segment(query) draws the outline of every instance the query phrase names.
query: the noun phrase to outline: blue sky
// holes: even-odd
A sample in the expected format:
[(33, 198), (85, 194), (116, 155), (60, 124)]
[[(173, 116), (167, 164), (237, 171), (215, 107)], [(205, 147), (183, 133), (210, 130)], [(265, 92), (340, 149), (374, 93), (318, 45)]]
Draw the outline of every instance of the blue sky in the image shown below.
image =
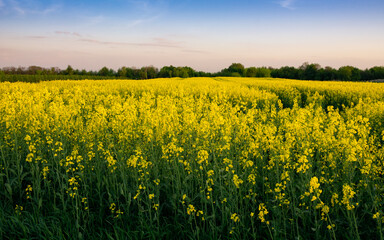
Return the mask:
[(152, 65), (159, 67), (167, 65), (183, 66), (187, 65), (199, 70), (214, 72), (228, 66), (234, 62), (240, 62), (247, 66), (299, 66), (304, 62), (316, 62), (323, 66), (339, 67), (349, 65), (365, 68), (377, 65), (384, 66), (384, 0), (378, 0), (193, 0), (111, 0), (107, 1), (57, 0), (36, 1), (32, 0), (0, 0), (0, 67), (37, 65), (45, 67), (55, 66), (64, 68), (69, 64), (76, 68), (94, 70), (106, 66), (116, 69), (122, 66), (133, 66), (138, 67)]

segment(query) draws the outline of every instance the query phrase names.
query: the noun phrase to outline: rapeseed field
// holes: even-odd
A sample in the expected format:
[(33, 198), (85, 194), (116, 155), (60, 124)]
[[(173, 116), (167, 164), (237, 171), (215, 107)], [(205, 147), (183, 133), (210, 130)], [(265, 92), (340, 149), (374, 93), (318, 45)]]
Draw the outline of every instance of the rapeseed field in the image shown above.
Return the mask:
[(0, 239), (287, 239), (383, 239), (384, 211), (384, 85), (371, 83), (312, 82), (278, 79), (236, 78), (219, 78), (160, 79), (141, 81), (122, 80), (78, 81), (55, 81), (36, 83), (0, 83)]

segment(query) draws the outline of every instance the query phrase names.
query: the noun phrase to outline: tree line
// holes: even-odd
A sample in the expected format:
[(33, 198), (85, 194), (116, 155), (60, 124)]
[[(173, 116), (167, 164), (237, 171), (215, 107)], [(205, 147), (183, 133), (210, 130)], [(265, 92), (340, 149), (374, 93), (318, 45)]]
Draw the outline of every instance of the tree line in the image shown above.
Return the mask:
[(258, 67), (260, 68), (253, 67), (245, 68), (241, 63), (234, 63), (228, 68), (224, 69), (215, 75), (222, 76), (249, 77), (266, 77), (281, 78), (305, 80), (314, 80), (327, 81), (331, 80), (346, 81), (366, 81), (384, 79), (384, 66), (376, 66), (368, 69), (362, 70), (352, 66), (344, 66), (337, 69), (328, 66), (323, 68), (318, 64), (314, 63), (310, 64), (306, 62), (297, 68), (290, 66), (284, 66), (280, 68), (264, 67)]
[(64, 80), (69, 79), (73, 80), (92, 79), (109, 79), (113, 78), (124, 79), (145, 79), (178, 77), (182, 78), (195, 77), (214, 77), (221, 76), (244, 77), (264, 77), (283, 78), (305, 80), (315, 80), (326, 81), (330, 80), (349, 81), (367, 81), (380, 79), (384, 79), (384, 66), (376, 66), (368, 69), (362, 70), (352, 66), (344, 66), (337, 69), (328, 66), (323, 68), (319, 64), (313, 63), (305, 63), (297, 68), (290, 66), (284, 66), (280, 68), (264, 67), (252, 67), (246, 68), (240, 63), (233, 63), (227, 68), (215, 73), (197, 71), (189, 67), (164, 66), (160, 70), (153, 66), (146, 66), (141, 68), (129, 67), (120, 67), (117, 71), (108, 67), (104, 67), (97, 71), (91, 71), (75, 69), (70, 66), (63, 70), (56, 67), (49, 68), (45, 68), (37, 66), (21, 67), (6, 67), (0, 68), (0, 81), (4, 81), (15, 82), (19, 81), (30, 82), (36, 82), (54, 80)]

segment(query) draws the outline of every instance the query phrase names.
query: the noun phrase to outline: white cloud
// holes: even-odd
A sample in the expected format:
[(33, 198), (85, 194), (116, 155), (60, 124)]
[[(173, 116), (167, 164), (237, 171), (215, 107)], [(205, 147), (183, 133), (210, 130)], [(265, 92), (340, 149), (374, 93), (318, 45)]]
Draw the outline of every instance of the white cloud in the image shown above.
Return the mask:
[[(37, 15), (46, 15), (56, 11), (60, 9), (61, 5), (54, 5), (48, 6), (45, 8), (43, 8), (35, 3), (22, 1), (11, 0), (7, 2), (9, 2), (9, 6), (7, 6), (15, 12), (20, 15), (32, 14)], [(5, 5), (3, 0), (0, 0), (0, 7)]]
[(86, 21), (82, 22), (87, 25), (96, 25), (104, 22), (108, 19), (103, 15), (97, 15), (93, 16), (82, 16), (82, 18)]
[(55, 31), (54, 33), (57, 35), (64, 35), (69, 36), (82, 37), (82, 35), (76, 32), (60, 31)]
[(152, 22), (160, 17), (158, 16), (152, 16), (154, 17), (142, 18), (133, 20), (128, 22), (126, 26), (129, 27), (135, 27), (135, 26), (150, 22)]
[(18, 7), (13, 7), (13, 10), (17, 12), (18, 14), (23, 15), (24, 15), (26, 11), (22, 8)]
[(132, 0), (130, 1), (129, 1), (136, 9), (141, 11), (145, 13), (151, 12), (153, 7), (148, 1), (138, 0)]
[(293, 5), (295, 1), (296, 0), (283, 0), (279, 2), (279, 5), (284, 8), (290, 9), (291, 10), (295, 9)]
[(106, 41), (90, 38), (83, 38), (78, 40), (81, 42), (90, 43), (102, 45), (119, 46), (125, 46), (146, 47), (153, 47), (174, 48), (179, 48), (179, 49), (183, 48), (183, 42), (178, 42), (174, 41), (164, 38), (154, 38), (149, 41), (145, 42), (124, 42), (110, 41)]

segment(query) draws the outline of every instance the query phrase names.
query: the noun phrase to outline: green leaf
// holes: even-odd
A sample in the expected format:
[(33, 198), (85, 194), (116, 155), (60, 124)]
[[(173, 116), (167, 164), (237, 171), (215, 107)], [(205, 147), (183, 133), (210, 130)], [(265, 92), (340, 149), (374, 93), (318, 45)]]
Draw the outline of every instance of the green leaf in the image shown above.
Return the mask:
[(9, 183), (5, 183), (5, 186), (9, 194), (12, 196), (12, 188), (10, 184)]

